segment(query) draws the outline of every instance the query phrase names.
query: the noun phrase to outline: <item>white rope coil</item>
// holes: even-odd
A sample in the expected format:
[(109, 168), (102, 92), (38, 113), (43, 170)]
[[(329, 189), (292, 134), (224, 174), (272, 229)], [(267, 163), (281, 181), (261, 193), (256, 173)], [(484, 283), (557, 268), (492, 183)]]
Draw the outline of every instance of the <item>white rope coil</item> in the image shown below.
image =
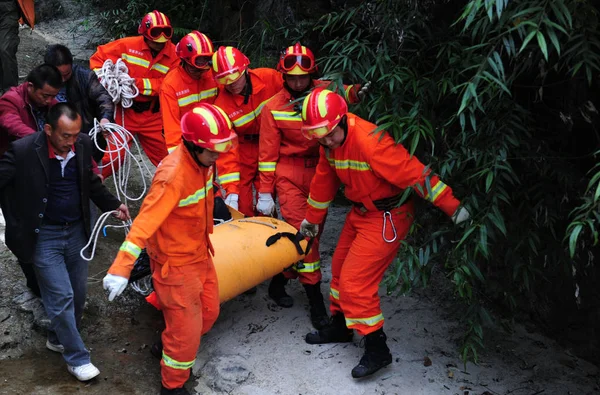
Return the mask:
[(105, 61), (101, 69), (96, 71), (98, 77), (100, 82), (111, 96), (113, 103), (120, 103), (123, 108), (128, 108), (132, 106), (134, 98), (139, 95), (139, 91), (135, 84), (135, 79), (130, 77), (128, 73), (128, 68), (125, 62), (120, 58), (114, 63), (109, 58)]

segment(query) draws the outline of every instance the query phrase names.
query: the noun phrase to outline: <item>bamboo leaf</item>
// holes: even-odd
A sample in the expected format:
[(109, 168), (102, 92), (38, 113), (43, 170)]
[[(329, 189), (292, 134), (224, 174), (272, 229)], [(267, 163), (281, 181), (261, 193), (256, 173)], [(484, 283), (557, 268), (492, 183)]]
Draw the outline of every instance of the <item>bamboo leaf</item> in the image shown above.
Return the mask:
[(558, 55), (560, 55), (561, 51), (560, 44), (556, 35), (556, 34), (553, 29), (549, 28), (548, 27), (547, 32), (548, 36), (557, 51)]
[(519, 51), (520, 54), (523, 50), (531, 40), (535, 36), (537, 32), (536, 30), (532, 30), (526, 37)]
[(583, 227), (584, 226), (580, 224), (575, 226), (575, 227), (572, 231), (569, 240), (569, 246), (570, 254), (571, 258), (573, 258), (575, 254), (577, 240), (581, 231)]
[(536, 34), (537, 38), (538, 44), (543, 54), (547, 62), (548, 60), (548, 53), (547, 46), (545, 38), (541, 32), (539, 31), (538, 30)]
[(477, 228), (476, 226), (472, 226), (467, 230), (461, 239), (456, 248), (459, 248), (467, 239)]

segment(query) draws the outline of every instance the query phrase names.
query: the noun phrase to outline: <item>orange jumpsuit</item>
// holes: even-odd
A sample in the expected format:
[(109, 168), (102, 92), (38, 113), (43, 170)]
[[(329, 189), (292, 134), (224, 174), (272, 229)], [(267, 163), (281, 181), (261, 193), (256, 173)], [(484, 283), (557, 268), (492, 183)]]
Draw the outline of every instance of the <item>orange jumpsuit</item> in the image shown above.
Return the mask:
[(310, 189), (306, 218), (310, 223), (318, 224), (323, 220), (341, 182), (345, 187), (344, 191), (347, 198), (355, 203), (346, 220), (332, 260), (332, 277), (330, 295), (330, 307), (332, 314), (343, 312), (348, 327), (357, 330), (362, 336), (371, 333), (383, 327), (384, 320), (378, 294), (379, 285), (387, 268), (395, 258), (400, 247), (400, 243), (406, 236), (413, 220), (414, 211), (412, 201), (387, 211), (378, 211), (374, 202), (401, 194), (404, 189), (411, 187), (422, 197), (430, 201), (449, 216), (455, 213), (460, 203), (453, 195), (452, 190), (435, 175), (429, 173), (420, 161), (383, 131), (383, 135), (371, 133), (377, 126), (348, 112), (348, 130), (346, 139), (340, 147), (332, 150), (321, 147), (320, 158)]
[[(295, 102), (287, 88), (282, 88), (265, 106), (261, 114), (259, 145), (259, 161), (260, 187), (259, 192), (272, 194), (276, 190), (282, 215), (286, 222), (299, 229), (305, 213), (308, 207), (307, 200), (309, 194), (310, 184), (315, 172), (319, 157), (319, 145), (317, 140), (309, 140), (304, 137), (300, 129), (302, 125), (301, 115), (298, 110), (300, 102)], [(304, 268), (285, 271), (286, 278), (298, 278), (302, 284), (315, 284), (321, 280), (319, 244), (320, 237), (316, 237), (311, 249), (304, 259)], [(346, 88), (348, 102), (354, 103), (358, 101), (357, 93), (360, 86), (356, 85)], [(329, 81), (314, 80), (312, 85), (325, 87), (329, 85)], [(324, 230), (322, 225), (319, 230)]]
[[(162, 83), (159, 94), (161, 111), (164, 127), (164, 135), (168, 152), (175, 150), (182, 140), (180, 122), (182, 116), (197, 104), (203, 102), (213, 104), (217, 96), (218, 86), (214, 79), (212, 69), (204, 72), (198, 80), (191, 78), (182, 65), (169, 72)], [(239, 194), (239, 165), (235, 150), (219, 155), (217, 162), (217, 183), (224, 188), (228, 194), (232, 193)]]
[(246, 104), (244, 104), (244, 94), (234, 95), (224, 89), (220, 90), (217, 98), (214, 104), (220, 107), (227, 113), (233, 124), (239, 139), (239, 146), (234, 150), (238, 153), (240, 176), (239, 211), (248, 216), (255, 216), (252, 189), (253, 184), (258, 193), (259, 188), (258, 167), (259, 117), (262, 109), (269, 99), (283, 88), (283, 81), (280, 73), (273, 69), (260, 68), (258, 69), (248, 69), (252, 87), (251, 93)]
[(219, 315), (219, 297), (217, 279), (211, 256), (212, 250), (209, 237), (213, 227), (213, 168), (199, 167), (186, 148), (182, 144), (173, 153), (165, 158), (157, 169), (152, 184), (128, 235), (108, 273), (128, 278), (135, 261), (145, 246), (151, 261), (153, 285), (166, 322), (166, 329), (162, 332), (163, 353), (161, 363), (162, 385), (169, 389), (182, 387), (189, 377), (200, 342), (201, 336), (211, 328)]
[[(139, 94), (134, 100), (134, 106), (144, 106), (149, 108), (138, 113), (132, 108), (123, 109), (120, 105), (116, 107), (115, 122), (124, 126), (131, 133), (138, 136), (141, 145), (151, 162), (156, 166), (167, 154), (166, 144), (162, 133), (163, 125), (159, 107), (158, 96), (162, 81), (170, 69), (176, 67), (180, 61), (175, 52), (175, 45), (169, 41), (156, 57), (152, 57), (151, 51), (142, 36), (124, 38), (99, 46), (90, 59), (90, 68), (96, 71), (101, 68), (106, 60), (110, 59), (115, 63), (120, 57), (127, 64), (130, 77), (135, 78), (135, 85), (139, 90)], [(116, 158), (116, 153), (106, 153), (103, 159), (103, 163), (110, 163), (111, 157)], [(111, 165), (104, 167), (103, 174), (105, 178), (112, 174)], [(114, 149), (114, 145), (108, 147)]]

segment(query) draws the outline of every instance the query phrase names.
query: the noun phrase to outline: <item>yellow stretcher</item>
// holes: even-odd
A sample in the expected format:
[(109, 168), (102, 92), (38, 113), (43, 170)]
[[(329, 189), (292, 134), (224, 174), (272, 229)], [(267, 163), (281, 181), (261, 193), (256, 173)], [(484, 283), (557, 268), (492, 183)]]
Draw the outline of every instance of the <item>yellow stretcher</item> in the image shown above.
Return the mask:
[[(304, 240), (290, 240), (291, 236), (297, 234), (297, 229), (283, 221), (269, 217), (254, 217), (244, 218), (241, 213), (232, 212), (233, 220), (214, 227), (213, 233), (210, 237), (215, 253), (213, 259), (219, 283), (219, 296), (222, 303), (235, 297), (279, 273), (305, 256), (299, 249), (305, 251), (308, 243)], [(267, 240), (272, 243), (267, 247)]]
[[(213, 258), (218, 280), (220, 303), (225, 302), (269, 279), (303, 258), (311, 243), (307, 242), (294, 227), (283, 221), (270, 217), (254, 217), (244, 218), (243, 214), (229, 207), (232, 220), (216, 225), (210, 237), (215, 253)], [(151, 292), (145, 299), (159, 309), (155, 293)], [(140, 271), (140, 276), (147, 276), (149, 282), (149, 260), (145, 271)]]

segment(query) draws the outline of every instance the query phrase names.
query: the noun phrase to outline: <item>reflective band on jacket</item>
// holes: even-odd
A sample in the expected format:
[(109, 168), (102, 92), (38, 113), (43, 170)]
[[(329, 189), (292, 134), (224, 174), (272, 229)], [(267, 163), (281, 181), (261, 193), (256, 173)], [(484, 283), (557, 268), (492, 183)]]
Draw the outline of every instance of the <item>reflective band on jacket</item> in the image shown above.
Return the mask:
[(328, 158), (330, 165), (336, 169), (343, 170), (347, 169), (361, 171), (367, 171), (371, 169), (369, 163), (359, 161), (346, 159), (347, 160), (339, 160)]
[(339, 291), (333, 288), (331, 288), (330, 291), (330, 296), (337, 300), (339, 300)]
[(272, 110), (271, 112), (273, 116), (274, 120), (285, 121), (295, 121), (302, 122), (301, 114), (295, 111), (280, 111)]
[(304, 268), (300, 269), (296, 268), (296, 264), (293, 265), (297, 272), (302, 272), (307, 273), (314, 272), (320, 269), (320, 260), (313, 262), (303, 262)]
[(168, 152), (169, 154), (173, 152), (177, 147), (178, 146), (174, 146), (169, 148), (168, 147)]
[(232, 173), (228, 173), (217, 177), (218, 181), (222, 184), (225, 184), (237, 181), (241, 180), (240, 179), (240, 173), (238, 172), (234, 172)]
[(155, 63), (151, 68), (160, 72), (163, 74), (167, 74), (169, 70), (169, 67), (159, 63)]
[(200, 101), (206, 99), (213, 97), (217, 95), (217, 88), (213, 88), (208, 90), (202, 91), (198, 93), (189, 95), (178, 99), (178, 103), (179, 107), (183, 107)]
[(311, 206), (318, 209), (327, 209), (331, 203), (332, 201), (323, 202), (319, 202), (315, 200), (310, 196), (308, 197), (307, 203)]
[(199, 203), (199, 201), (205, 198), (207, 194), (207, 192), (211, 190), (213, 186), (213, 180), (212, 175), (207, 182), (206, 186), (198, 190), (193, 194), (184, 199), (180, 200), (178, 207), (183, 207)]
[(175, 360), (170, 357), (163, 351), (162, 356), (163, 361), (165, 365), (171, 368), (175, 369), (184, 370), (191, 369), (195, 363), (195, 359), (191, 361), (187, 362), (180, 362)]
[(128, 241), (124, 241), (120, 247), (120, 251), (123, 251), (128, 253), (134, 257), (136, 259), (138, 258), (142, 250), (143, 249), (133, 243)]
[(268, 99), (260, 103), (254, 111), (248, 113), (232, 121), (235, 127), (240, 127), (245, 125), (254, 120), (259, 115), (261, 111), (264, 106), (270, 99)]
[(441, 181), (437, 181), (439, 182), (432, 188), (431, 189), (431, 197), (428, 192), (425, 198), (425, 199), (431, 201), (429, 202), (434, 202), (447, 187), (448, 186)]
[(141, 94), (144, 95), (148, 96), (151, 95), (152, 91), (152, 85), (149, 79), (145, 78), (142, 79), (143, 83), (144, 89)]
[(276, 169), (277, 162), (259, 162), (258, 169), (259, 171), (264, 172), (274, 172)]
[(128, 63), (140, 66), (145, 68), (149, 68), (150, 67), (150, 63), (149, 61), (142, 58), (138, 58), (138, 57), (123, 53), (122, 52), (121, 57), (121, 58), (128, 62)]
[(380, 312), (380, 314), (367, 318), (346, 318), (346, 325), (349, 327), (353, 325), (361, 324), (369, 326), (374, 326), (383, 321), (384, 319), (383, 315)]

